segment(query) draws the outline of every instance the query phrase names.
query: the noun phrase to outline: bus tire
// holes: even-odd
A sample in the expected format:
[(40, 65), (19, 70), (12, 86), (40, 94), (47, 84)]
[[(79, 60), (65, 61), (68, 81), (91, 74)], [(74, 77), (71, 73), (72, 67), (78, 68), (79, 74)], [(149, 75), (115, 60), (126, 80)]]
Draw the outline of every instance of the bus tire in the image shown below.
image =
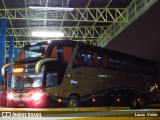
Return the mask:
[(68, 99), (67, 103), (67, 107), (73, 108), (78, 107), (80, 107), (80, 100), (78, 96), (76, 95), (71, 95)]
[(142, 98), (138, 103), (138, 108), (142, 109), (143, 108), (145, 107), (145, 100)]

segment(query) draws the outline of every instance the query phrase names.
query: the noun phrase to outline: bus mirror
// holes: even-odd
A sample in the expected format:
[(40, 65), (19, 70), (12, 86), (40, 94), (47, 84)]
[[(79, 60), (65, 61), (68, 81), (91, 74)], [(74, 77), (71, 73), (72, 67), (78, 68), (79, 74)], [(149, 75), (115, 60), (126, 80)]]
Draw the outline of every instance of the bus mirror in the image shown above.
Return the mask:
[(46, 62), (57, 60), (59, 59), (55, 58), (44, 58), (46, 59), (42, 59), (37, 62), (35, 66), (35, 72), (36, 74), (40, 73), (40, 69), (42, 65)]
[(5, 75), (5, 68), (14, 64), (15, 63), (9, 63), (7, 64), (6, 64), (2, 67), (1, 72), (4, 77)]

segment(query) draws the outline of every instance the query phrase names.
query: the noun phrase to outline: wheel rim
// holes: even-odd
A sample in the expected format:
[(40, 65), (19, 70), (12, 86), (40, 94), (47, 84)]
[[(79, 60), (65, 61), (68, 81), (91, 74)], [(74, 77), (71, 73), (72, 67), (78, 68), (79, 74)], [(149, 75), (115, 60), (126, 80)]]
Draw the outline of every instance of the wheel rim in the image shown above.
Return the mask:
[(70, 100), (69, 105), (71, 107), (77, 107), (77, 101), (75, 100)]

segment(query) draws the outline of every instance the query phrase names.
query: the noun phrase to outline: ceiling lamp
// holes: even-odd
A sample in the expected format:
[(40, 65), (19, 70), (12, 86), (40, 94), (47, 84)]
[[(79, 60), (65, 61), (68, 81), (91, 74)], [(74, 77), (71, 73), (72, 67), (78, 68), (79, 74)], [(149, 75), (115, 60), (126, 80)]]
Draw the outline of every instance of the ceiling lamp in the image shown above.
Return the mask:
[(59, 7), (48, 7), (44, 6), (46, 7), (36, 6), (29, 6), (29, 9), (40, 10), (53, 10), (66, 11), (73, 11), (74, 9), (75, 8), (71, 8)]
[(32, 31), (31, 35), (34, 37), (64, 37), (64, 33), (60, 32), (56, 32), (44, 31)]

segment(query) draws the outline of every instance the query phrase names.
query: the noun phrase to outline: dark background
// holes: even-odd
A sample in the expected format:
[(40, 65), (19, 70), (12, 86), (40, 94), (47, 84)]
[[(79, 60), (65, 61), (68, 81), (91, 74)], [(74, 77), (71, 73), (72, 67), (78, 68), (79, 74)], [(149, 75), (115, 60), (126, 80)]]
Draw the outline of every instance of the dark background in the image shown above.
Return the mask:
[(106, 46), (107, 48), (119, 51), (143, 58), (145, 58), (156, 61), (156, 62), (158, 66), (158, 81), (160, 86), (160, 0), (157, 1), (159, 2), (156, 3), (141, 16), (128, 27), (121, 33), (115, 38)]

